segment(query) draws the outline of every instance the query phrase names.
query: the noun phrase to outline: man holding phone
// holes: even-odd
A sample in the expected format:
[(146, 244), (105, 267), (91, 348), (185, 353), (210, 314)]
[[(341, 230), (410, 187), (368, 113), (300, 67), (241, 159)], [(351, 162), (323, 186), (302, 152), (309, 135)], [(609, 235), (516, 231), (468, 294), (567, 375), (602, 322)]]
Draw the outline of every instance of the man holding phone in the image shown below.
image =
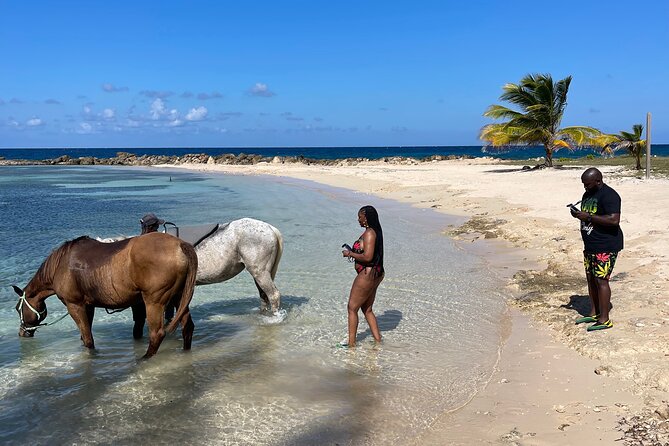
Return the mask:
[(570, 204), (570, 211), (572, 216), (580, 220), (581, 233), (584, 244), (584, 261), (589, 295), (591, 302), (591, 310), (589, 315), (576, 320), (576, 324), (585, 323), (594, 323), (586, 329), (592, 331), (607, 329), (614, 327), (609, 318), (611, 292), (609, 284), (609, 279), (614, 267), (618, 254), (623, 248), (623, 234), (620, 228), (621, 199), (617, 192), (603, 182), (602, 172), (595, 168), (589, 168), (582, 174), (581, 179), (585, 189), (581, 202), (581, 210)]

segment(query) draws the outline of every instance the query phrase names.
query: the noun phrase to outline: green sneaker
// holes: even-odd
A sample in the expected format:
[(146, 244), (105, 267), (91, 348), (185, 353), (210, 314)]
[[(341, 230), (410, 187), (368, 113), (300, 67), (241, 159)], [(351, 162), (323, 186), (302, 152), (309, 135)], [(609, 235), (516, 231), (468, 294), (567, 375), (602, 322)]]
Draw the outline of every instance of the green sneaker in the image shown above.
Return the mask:
[(344, 339), (336, 344), (336, 348), (348, 349), (349, 347), (348, 339)]
[(576, 325), (584, 323), (592, 323), (597, 322), (597, 319), (598, 315), (593, 315), (595, 316), (587, 316), (576, 319), (575, 322)]
[(606, 322), (602, 323), (596, 323), (587, 328), (588, 332), (592, 331), (608, 329), (613, 327), (612, 321), (608, 320)]

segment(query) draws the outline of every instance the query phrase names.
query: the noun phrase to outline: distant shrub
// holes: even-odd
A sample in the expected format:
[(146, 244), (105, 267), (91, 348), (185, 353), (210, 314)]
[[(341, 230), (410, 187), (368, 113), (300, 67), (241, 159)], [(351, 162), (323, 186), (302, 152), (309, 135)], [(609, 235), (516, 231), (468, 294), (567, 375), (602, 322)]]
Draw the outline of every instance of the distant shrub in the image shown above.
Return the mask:
[(569, 159), (565, 157), (560, 157), (559, 159), (558, 157), (558, 162), (567, 162)]
[(588, 154), (587, 156), (586, 154), (586, 159), (590, 160), (594, 160), (595, 156), (592, 154)]

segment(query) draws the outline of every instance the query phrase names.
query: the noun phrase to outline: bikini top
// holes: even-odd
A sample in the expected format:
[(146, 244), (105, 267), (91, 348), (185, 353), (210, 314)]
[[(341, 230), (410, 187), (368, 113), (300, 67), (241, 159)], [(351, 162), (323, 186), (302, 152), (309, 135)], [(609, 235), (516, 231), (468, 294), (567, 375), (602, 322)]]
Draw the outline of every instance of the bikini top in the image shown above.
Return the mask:
[[(375, 273), (382, 273), (384, 270), (380, 254), (378, 254), (368, 263), (363, 263), (356, 260), (355, 263), (355, 268), (357, 272), (361, 271), (366, 267), (370, 267), (374, 268)], [(364, 246), (363, 241), (364, 231), (360, 238), (354, 242), (352, 246), (352, 252), (359, 254), (364, 253)]]

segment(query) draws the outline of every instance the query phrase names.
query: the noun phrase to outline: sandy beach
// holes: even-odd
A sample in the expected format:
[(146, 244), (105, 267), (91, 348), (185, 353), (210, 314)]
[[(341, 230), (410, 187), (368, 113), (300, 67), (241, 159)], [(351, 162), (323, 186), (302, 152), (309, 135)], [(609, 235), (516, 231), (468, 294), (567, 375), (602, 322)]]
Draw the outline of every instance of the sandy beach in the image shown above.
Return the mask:
[(584, 167), (525, 171), (492, 159), (482, 158), (417, 163), (410, 161), (395, 164), (375, 161), (329, 166), (294, 163), (261, 163), (253, 165), (193, 164), (168, 166), (230, 174), (282, 176), (307, 180), (409, 203), (418, 208), (428, 208), (467, 219), (463, 226), (444, 228), (444, 235), (454, 238), (469, 249), (479, 250), (508, 282), (508, 300), (513, 322), (496, 371), (487, 387), (462, 409), (442, 416), (416, 444), (515, 444), (522, 445), (603, 444), (669, 444), (669, 280), (668, 239), (662, 236), (669, 211), (668, 179), (640, 179), (615, 167), (601, 167), (605, 181), (622, 196), (621, 226), (625, 235), (625, 248), (618, 261), (611, 281), (614, 329), (587, 333), (585, 325), (575, 325), (573, 321), (590, 307), (582, 264), (582, 245), (577, 221), (571, 217), (565, 205), (579, 200), (584, 190), (579, 179)]

